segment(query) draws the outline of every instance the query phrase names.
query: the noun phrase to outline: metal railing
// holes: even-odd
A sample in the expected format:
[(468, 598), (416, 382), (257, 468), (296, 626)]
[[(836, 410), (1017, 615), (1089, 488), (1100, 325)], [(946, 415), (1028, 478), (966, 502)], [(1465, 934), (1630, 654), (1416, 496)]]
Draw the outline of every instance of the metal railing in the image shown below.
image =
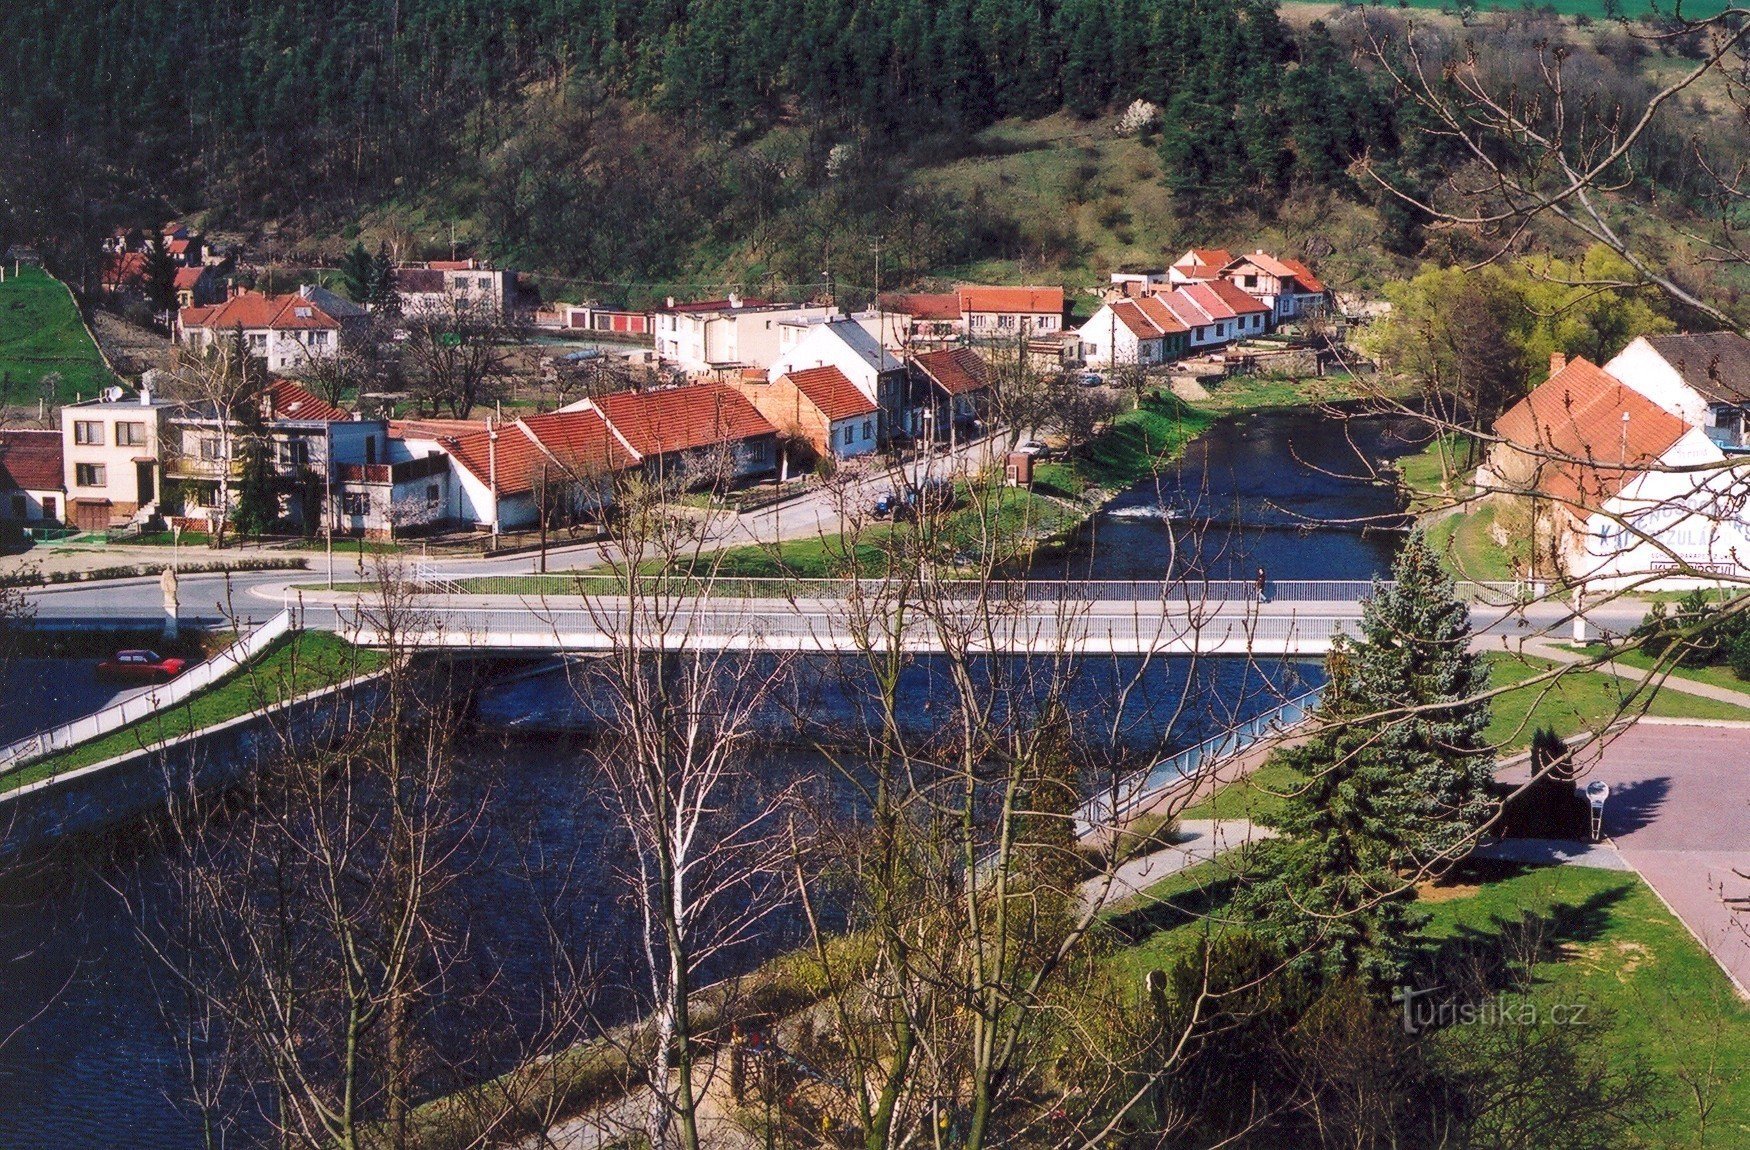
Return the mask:
[[(1253, 602), (1258, 599), (1256, 580), (1077, 580), (1021, 579), (992, 581), (950, 580), (936, 585), (945, 597), (1013, 602), (1119, 602), (1189, 604), (1212, 602)], [(693, 577), (671, 575), (639, 577), (640, 588), (716, 598), (765, 598), (807, 600), (838, 600), (877, 593), (883, 582), (879, 578), (841, 579), (750, 577)], [(620, 576), (573, 573), (498, 575), (445, 571), (424, 563), (415, 566), (413, 582), (446, 594), (489, 593), (504, 587), (501, 593), (531, 595), (611, 595), (624, 586)], [(1374, 593), (1374, 580), (1285, 580), (1266, 582), (1266, 601), (1276, 603), (1355, 603)], [(1499, 605), (1530, 602), (1536, 585), (1526, 582), (1463, 582), (1454, 585), (1461, 600)], [(1379, 581), (1379, 588), (1394, 586), (1390, 581)]]
[(174, 679), (84, 716), (0, 748), (0, 771), (11, 770), (126, 727), (185, 700), (241, 668), (294, 627), (291, 612), (282, 610), (255, 630), (210, 659), (196, 665)]
[(1323, 688), (1315, 688), (1165, 759), (1120, 781), (1117, 785), (1088, 800), (1077, 812), (1077, 834), (1084, 835), (1097, 827), (1110, 825), (1169, 791), (1198, 778), (1224, 760), (1240, 755), (1266, 738), (1277, 737), (1303, 722), (1318, 704)]

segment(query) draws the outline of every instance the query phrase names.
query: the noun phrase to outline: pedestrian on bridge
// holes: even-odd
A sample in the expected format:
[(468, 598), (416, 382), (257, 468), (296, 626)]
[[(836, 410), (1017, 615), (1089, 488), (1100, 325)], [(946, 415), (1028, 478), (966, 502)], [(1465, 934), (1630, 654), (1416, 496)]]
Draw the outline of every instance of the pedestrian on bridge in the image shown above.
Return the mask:
[(1265, 604), (1268, 600), (1266, 570), (1261, 565), (1257, 571), (1255, 583), (1256, 589), (1256, 599), (1259, 604)]

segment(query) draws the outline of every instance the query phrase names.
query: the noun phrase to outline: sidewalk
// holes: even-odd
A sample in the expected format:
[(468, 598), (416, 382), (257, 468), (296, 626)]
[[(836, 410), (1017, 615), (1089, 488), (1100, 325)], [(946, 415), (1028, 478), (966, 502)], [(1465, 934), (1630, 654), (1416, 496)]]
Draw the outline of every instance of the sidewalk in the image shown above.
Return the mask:
[(1082, 883), (1081, 892), (1084, 903), (1091, 904), (1105, 892), (1103, 903), (1110, 906), (1139, 895), (1163, 879), (1200, 863), (1206, 862), (1229, 850), (1276, 836), (1276, 830), (1243, 819), (1225, 820), (1196, 819), (1181, 821), (1176, 842), (1171, 846), (1127, 861), (1114, 872), (1109, 887), (1103, 875)]
[[(1657, 679), (1657, 687), (1750, 709), (1750, 690), (1742, 691), (1693, 680), (1674, 672)], [(1586, 663), (1590, 658), (1544, 636), (1526, 639), (1523, 649), (1526, 654), (1569, 665)], [(1656, 678), (1654, 672), (1621, 664), (1612, 660), (1599, 664), (1596, 670), (1638, 683)]]

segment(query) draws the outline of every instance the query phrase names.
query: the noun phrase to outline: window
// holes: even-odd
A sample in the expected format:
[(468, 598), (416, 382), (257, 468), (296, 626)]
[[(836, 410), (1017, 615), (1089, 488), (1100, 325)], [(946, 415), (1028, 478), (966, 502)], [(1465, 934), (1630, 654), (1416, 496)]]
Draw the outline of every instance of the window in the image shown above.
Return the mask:
[(1247, 288), (1255, 288), (1257, 285), (1257, 275), (1246, 275), (1242, 277), (1243, 286)]
[(11, 518), (22, 520), (27, 518), (28, 507), (26, 497), (21, 494), (16, 494), (11, 497)]
[(214, 436), (203, 436), (198, 440), (199, 454), (200, 458), (205, 461), (221, 461), (225, 459), (225, 444), (221, 438)]
[(75, 437), (75, 443), (79, 445), (103, 445), (105, 441), (103, 429), (104, 425), (101, 421), (76, 421), (74, 425)]
[(293, 312), (297, 318), (304, 319), (309, 319), (313, 317), (313, 310), (308, 307), (296, 307)]
[(297, 467), (307, 465), (309, 458), (309, 443), (303, 439), (293, 439), (276, 442), (276, 460), (280, 467)]
[(267, 338), (265, 333), (253, 333), (248, 336), (248, 341), (249, 345), (252, 350), (264, 350), (267, 342)]
[(58, 520), (58, 505), (55, 497), (43, 497), (42, 502), (42, 516), (45, 520), (54, 521)]
[(86, 487), (106, 487), (106, 466), (101, 464), (77, 463), (75, 467), (75, 481), (77, 486)]
[(863, 425), (863, 437), (864, 441), (872, 440), (872, 430), (873, 426), (872, 421), (866, 420)]
[(435, 484), (429, 484), (426, 488), (426, 503), (428, 508), (434, 508), (439, 505), (441, 498), (441, 493), (439, 485)]
[(146, 442), (146, 428), (144, 422), (119, 422), (115, 425), (116, 441), (117, 446), (144, 446)]
[(342, 514), (350, 516), (367, 516), (370, 512), (371, 501), (369, 492), (343, 492), (341, 498)]

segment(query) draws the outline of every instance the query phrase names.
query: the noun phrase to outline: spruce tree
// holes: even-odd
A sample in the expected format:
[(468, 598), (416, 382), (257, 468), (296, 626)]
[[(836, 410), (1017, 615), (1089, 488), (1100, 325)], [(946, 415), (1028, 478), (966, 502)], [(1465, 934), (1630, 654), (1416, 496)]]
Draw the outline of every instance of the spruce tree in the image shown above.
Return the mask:
[(1414, 532), (1394, 566), (1394, 586), (1379, 584), (1364, 605), (1360, 640), (1338, 640), (1326, 661), (1328, 679), (1318, 711), (1318, 732), (1307, 743), (1282, 753), (1307, 782), (1290, 796), (1278, 824), (1284, 836), (1259, 846), (1253, 878), (1237, 899), (1240, 910), (1302, 966), (1335, 976), (1358, 974), (1381, 985), (1398, 978), (1413, 944), (1417, 917), (1410, 904), (1409, 880), (1445, 869), (1491, 812), (1492, 754), (1485, 740), (1487, 665), (1470, 650), (1469, 615), (1422, 533)]

